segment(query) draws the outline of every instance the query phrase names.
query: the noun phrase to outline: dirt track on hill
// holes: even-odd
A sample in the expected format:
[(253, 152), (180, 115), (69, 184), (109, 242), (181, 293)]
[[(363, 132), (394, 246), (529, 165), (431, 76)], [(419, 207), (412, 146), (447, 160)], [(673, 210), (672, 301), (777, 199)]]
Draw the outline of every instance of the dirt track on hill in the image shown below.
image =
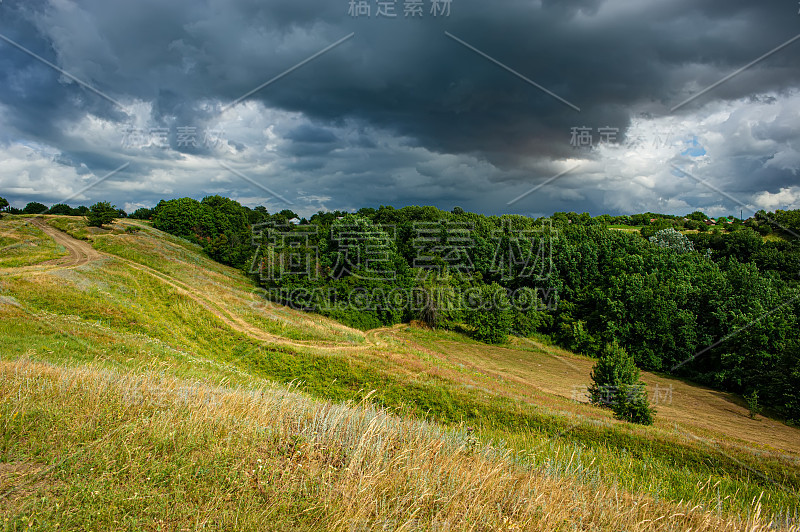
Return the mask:
[(295, 341), (271, 334), (247, 322), (221, 306), (212, 299), (205, 296), (203, 292), (153, 269), (130, 260), (112, 254), (115, 259), (126, 263), (132, 268), (156, 278), (185, 295), (214, 315), (232, 329), (254, 339), (275, 344), (286, 345), (301, 348), (311, 348), (327, 350), (356, 349), (366, 349), (371, 345), (356, 345), (345, 343), (302, 341)]
[(52, 227), (43, 218), (32, 218), (31, 223), (50, 237), (59, 245), (65, 248), (69, 252), (67, 256), (33, 265), (4, 269), (1, 273), (7, 275), (29, 274), (34, 275), (60, 269), (80, 267), (103, 258), (102, 254), (96, 250), (88, 243), (74, 238), (67, 234)]
[(193, 300), (232, 329), (249, 337), (264, 342), (300, 348), (311, 348), (331, 351), (350, 350), (361, 350), (374, 347), (368, 338), (366, 345), (354, 345), (350, 343), (299, 341), (295, 341), (271, 334), (247, 322), (204, 294), (199, 290), (154, 269), (123, 257), (98, 251), (87, 242), (79, 240), (51, 226), (42, 218), (34, 218), (30, 222), (67, 250), (67, 256), (34, 265), (7, 269), (1, 273), (8, 275), (34, 275), (51, 272), (57, 270), (76, 268), (103, 259), (111, 259), (123, 262), (136, 270), (156, 278), (160, 281)]

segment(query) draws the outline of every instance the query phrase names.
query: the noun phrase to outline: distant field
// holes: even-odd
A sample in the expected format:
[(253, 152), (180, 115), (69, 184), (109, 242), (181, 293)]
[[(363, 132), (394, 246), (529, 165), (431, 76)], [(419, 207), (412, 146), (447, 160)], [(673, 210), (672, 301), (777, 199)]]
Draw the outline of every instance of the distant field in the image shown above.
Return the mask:
[(624, 231), (635, 232), (639, 232), (643, 226), (632, 226), (615, 224), (606, 226), (610, 229)]
[(80, 218), (50, 217), (48, 223), (84, 240), (69, 240), (72, 262), (47, 233), (25, 224), (25, 218), (9, 216), (0, 221), (0, 235), (13, 245), (29, 238), (38, 244), (15, 253), (19, 262), (0, 263), (0, 428), (0, 493), (0, 513), (13, 527), (120, 529), (258, 529), (271, 522), (275, 529), (364, 529), (429, 529), (447, 522), (455, 529), (596, 530), (759, 530), (777, 513), (788, 530), (800, 487), (800, 430), (764, 417), (750, 420), (741, 398), (645, 372), (649, 392), (660, 393), (655, 426), (643, 427), (617, 422), (607, 411), (585, 404), (581, 386), (588, 384), (593, 361), (532, 339), (514, 339), (506, 346), (485, 346), (458, 334), (405, 325), (360, 332), (323, 317), (263, 302), (251, 281), (239, 272), (205, 258), (197, 246), (131, 219), (117, 222), (112, 230), (88, 231)]

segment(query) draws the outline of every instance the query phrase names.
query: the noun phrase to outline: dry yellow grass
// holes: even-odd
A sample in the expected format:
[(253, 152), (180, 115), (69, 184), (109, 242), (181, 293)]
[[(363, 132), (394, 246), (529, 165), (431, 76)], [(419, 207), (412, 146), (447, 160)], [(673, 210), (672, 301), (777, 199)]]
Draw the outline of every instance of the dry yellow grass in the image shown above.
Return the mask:
[[(596, 361), (553, 346), (549, 346), (527, 339), (515, 339), (511, 345), (502, 347), (466, 343), (443, 337), (426, 341), (420, 346), (419, 334), (412, 330), (394, 329), (391, 334), (406, 345), (415, 345), (442, 362), (438, 366), (458, 367), (463, 370), (447, 372), (447, 378), (473, 386), (490, 386), (496, 393), (503, 393), (513, 399), (530, 402), (605, 420), (609, 419), (608, 412), (588, 406), (588, 399), (582, 398), (583, 405), (574, 404), (573, 397), (582, 393), (580, 387), (589, 385), (591, 370)], [(669, 390), (669, 400), (657, 404), (656, 427), (664, 430), (679, 431), (730, 443), (737, 442), (742, 445), (782, 454), (794, 460), (800, 459), (800, 430), (763, 416), (751, 420), (745, 403), (734, 395), (647, 372), (642, 372), (642, 378), (652, 395), (657, 385), (663, 398)]]
[[(38, 527), (173, 530), (207, 528), (231, 530), (302, 529), (335, 530), (620, 530), (767, 531), (771, 525), (760, 517), (760, 502), (755, 500), (747, 520), (724, 519), (708, 511), (628, 493), (587, 480), (580, 482), (580, 471), (568, 476), (531, 468), (507, 451), (479, 444), (465, 431), (446, 430), (427, 423), (401, 419), (366, 405), (336, 405), (315, 401), (286, 389), (270, 386), (254, 390), (233, 390), (153, 375), (132, 375), (89, 367), (67, 368), (21, 360), (0, 363), (0, 422), (5, 453), (10, 437), (16, 437), (15, 453), (42, 464), (20, 484), (3, 486), (1, 512), (8, 523), (29, 523)], [(165, 504), (158, 518), (136, 510), (175, 491), (182, 505)], [(217, 484), (192, 473), (194, 463), (207, 467), (217, 460), (226, 466)], [(287, 515), (285, 493), (302, 499), (304, 515)], [(76, 512), (69, 497), (75, 497), (88, 507)], [(11, 497), (19, 490), (29, 491), (26, 499)]]

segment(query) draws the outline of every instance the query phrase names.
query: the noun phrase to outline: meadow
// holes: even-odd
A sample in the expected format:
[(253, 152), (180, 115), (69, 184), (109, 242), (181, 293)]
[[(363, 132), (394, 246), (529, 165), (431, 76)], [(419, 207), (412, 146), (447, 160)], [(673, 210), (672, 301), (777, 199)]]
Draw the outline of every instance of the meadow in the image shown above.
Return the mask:
[[(406, 324), (363, 332), (324, 317), (265, 302), (255, 284), (239, 271), (208, 259), (196, 245), (154, 229), (145, 222), (121, 219), (110, 229), (88, 230), (80, 217), (47, 217), (44, 230), (31, 217), (8, 216), (0, 220), (0, 244), (10, 252), (0, 260), (0, 428), (0, 509), (5, 529), (172, 530), (190, 529), (427, 530), (797, 530), (800, 442), (798, 429), (762, 415), (750, 420), (742, 398), (653, 373), (642, 373), (646, 385), (671, 392), (659, 405), (654, 427), (636, 426), (616, 421), (608, 411), (589, 405), (574, 391), (587, 384), (593, 361), (532, 337), (490, 347), (459, 334)], [(58, 244), (53, 234), (71, 235), (69, 250)], [(66, 260), (77, 252), (87, 262)]]

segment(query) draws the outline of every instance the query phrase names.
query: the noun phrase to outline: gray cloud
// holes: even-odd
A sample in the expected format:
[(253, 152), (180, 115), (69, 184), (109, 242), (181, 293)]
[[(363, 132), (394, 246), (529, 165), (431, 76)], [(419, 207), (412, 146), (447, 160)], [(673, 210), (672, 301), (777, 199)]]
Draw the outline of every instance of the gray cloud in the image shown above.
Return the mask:
[[(0, 143), (34, 142), (61, 152), (49, 162), (66, 170), (84, 164), (98, 175), (131, 161), (125, 179), (140, 183), (119, 196), (132, 203), (155, 203), (160, 195), (200, 195), (214, 190), (257, 200), (258, 190), (219, 169), (218, 158), (250, 166), (254, 178), (264, 179), (308, 203), (307, 209), (386, 203), (434, 203), (447, 209), (455, 204), (483, 212), (505, 212), (507, 201), (565, 168), (572, 160), (584, 163), (575, 175), (560, 179), (513, 208), (521, 212), (551, 212), (558, 209), (599, 211), (694, 207), (710, 201), (705, 192), (670, 204), (674, 178), (668, 170), (672, 156), (642, 164), (630, 158), (651, 156), (640, 151), (605, 150), (577, 150), (569, 144), (571, 127), (618, 127), (620, 143), (629, 144), (641, 118), (652, 125), (676, 121), (705, 132), (712, 140), (702, 171), (733, 192), (748, 197), (767, 191), (774, 194), (796, 182), (797, 116), (790, 106), (800, 81), (796, 67), (800, 41), (786, 48), (671, 114), (668, 109), (797, 34), (796, 6), (789, 3), (755, 3), (743, 0), (634, 2), (591, 0), (489, 3), (453, 0), (450, 17), (425, 16), (417, 21), (403, 17), (401, 1), (397, 20), (377, 18), (354, 18), (347, 15), (348, 0), (297, 2), (286, 0), (186, 1), (61, 0), (24, 2), (5, 1), (0, 7), (0, 32), (126, 105), (122, 110), (9, 45), (0, 42)], [(168, 128), (168, 148), (127, 149), (118, 141), (122, 127)], [(226, 138), (222, 146), (180, 146), (175, 128), (190, 125), (202, 132), (225, 125)], [(222, 113), (223, 106), (352, 32), (356, 36)], [(446, 36), (447, 31), (577, 106), (579, 113)], [(722, 108), (730, 116), (710, 129), (705, 122)], [(47, 190), (17, 194), (19, 200), (45, 198)], [(19, 178), (0, 175), (0, 191)], [(639, 180), (632, 186), (620, 186), (623, 179)], [(635, 167), (649, 176), (629, 175)], [(113, 195), (111, 186), (97, 191)]]

